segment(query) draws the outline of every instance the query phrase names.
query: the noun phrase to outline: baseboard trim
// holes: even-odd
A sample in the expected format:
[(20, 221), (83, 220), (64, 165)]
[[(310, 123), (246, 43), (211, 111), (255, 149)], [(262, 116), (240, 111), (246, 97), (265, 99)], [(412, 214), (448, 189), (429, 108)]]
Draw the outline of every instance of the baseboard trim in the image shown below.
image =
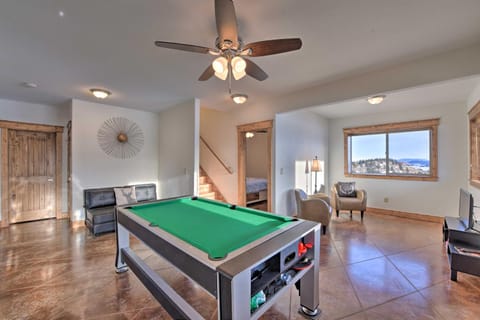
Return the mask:
[(84, 221), (82, 220), (78, 220), (76, 221), (70, 221), (71, 228), (76, 228), (85, 227)]
[(370, 213), (374, 214), (387, 215), (416, 220), (427, 221), (425, 222), (443, 223), (444, 218), (442, 217), (434, 216), (426, 214), (413, 213), (393, 210), (384, 209), (378, 208), (374, 208), (368, 207), (367, 210), (367, 214)]
[(0, 228), (5, 228), (9, 226), (8, 220), (5, 218), (1, 220), (0, 221)]

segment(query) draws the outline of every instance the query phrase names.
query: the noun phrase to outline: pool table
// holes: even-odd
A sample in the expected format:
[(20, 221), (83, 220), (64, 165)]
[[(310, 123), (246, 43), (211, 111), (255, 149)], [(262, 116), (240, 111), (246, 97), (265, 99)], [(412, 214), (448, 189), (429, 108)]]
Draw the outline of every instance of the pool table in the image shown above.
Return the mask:
[[(277, 297), (295, 283), (299, 281), (301, 313), (312, 318), (318, 316), (318, 269), (320, 234), (320, 225), (314, 222), (272, 214), (257, 210), (196, 197), (180, 197), (141, 204), (116, 207), (116, 233), (117, 241), (116, 272), (124, 272), (130, 268), (165, 309), (175, 319), (201, 319), (201, 315), (170, 287), (164, 280), (133, 252), (129, 245), (130, 234), (136, 237), (215, 297), (217, 301), (219, 319), (256, 319), (274, 304)], [(251, 300), (260, 294), (267, 298), (260, 306), (251, 306)]]

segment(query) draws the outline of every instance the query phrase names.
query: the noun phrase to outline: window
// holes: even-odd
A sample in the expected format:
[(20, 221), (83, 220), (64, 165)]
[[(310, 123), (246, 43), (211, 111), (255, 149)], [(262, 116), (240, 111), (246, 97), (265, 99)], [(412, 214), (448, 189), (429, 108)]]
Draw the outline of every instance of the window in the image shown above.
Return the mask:
[(389, 179), (420, 180), (437, 180), (437, 131), (439, 119), (426, 120), (360, 127), (344, 129), (345, 175), (351, 177), (363, 177)]
[(470, 137), (470, 184), (479, 188), (480, 188), (480, 101), (469, 111)]

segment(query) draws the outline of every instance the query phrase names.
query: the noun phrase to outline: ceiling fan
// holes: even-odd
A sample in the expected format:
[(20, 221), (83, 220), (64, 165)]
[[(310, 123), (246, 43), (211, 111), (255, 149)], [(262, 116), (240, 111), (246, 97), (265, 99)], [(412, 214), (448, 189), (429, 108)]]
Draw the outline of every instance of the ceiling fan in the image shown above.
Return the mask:
[(260, 81), (267, 79), (269, 75), (256, 64), (245, 57), (254, 57), (272, 55), (297, 50), (301, 48), (302, 42), (300, 38), (275, 39), (255, 42), (244, 45), (237, 32), (237, 22), (234, 5), (232, 0), (215, 0), (215, 14), (218, 36), (215, 43), (215, 48), (210, 48), (201, 46), (163, 41), (155, 41), (156, 46), (161, 47), (192, 52), (213, 55), (218, 57), (206, 69), (199, 77), (198, 81), (205, 81), (209, 79), (214, 75), (223, 80), (226, 80), (228, 75), (233, 76), (235, 80), (239, 80), (246, 75), (248, 75)]

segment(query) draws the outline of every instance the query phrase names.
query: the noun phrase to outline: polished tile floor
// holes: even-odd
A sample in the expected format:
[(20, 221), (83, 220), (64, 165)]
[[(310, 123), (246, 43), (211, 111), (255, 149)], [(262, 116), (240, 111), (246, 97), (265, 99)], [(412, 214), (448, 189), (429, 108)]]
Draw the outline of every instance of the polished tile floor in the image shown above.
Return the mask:
[[(320, 297), (321, 319), (480, 319), (480, 278), (460, 273), (457, 282), (450, 281), (448, 261), (443, 244), (440, 224), (367, 214), (363, 222), (354, 214), (352, 221), (347, 213), (333, 219), (326, 235), (321, 237)], [(168, 315), (130, 271), (121, 275), (114, 272), (115, 239), (113, 233), (92, 237), (85, 228), (71, 229), (67, 221), (48, 220), (15, 225), (0, 230), (0, 319), (169, 319)], [(216, 304), (214, 299), (138, 242), (133, 241), (132, 247), (207, 319), (216, 319)], [(297, 291), (293, 288), (282, 296), (276, 304), (261, 318), (266, 319), (304, 319), (298, 314), (299, 300)]]

